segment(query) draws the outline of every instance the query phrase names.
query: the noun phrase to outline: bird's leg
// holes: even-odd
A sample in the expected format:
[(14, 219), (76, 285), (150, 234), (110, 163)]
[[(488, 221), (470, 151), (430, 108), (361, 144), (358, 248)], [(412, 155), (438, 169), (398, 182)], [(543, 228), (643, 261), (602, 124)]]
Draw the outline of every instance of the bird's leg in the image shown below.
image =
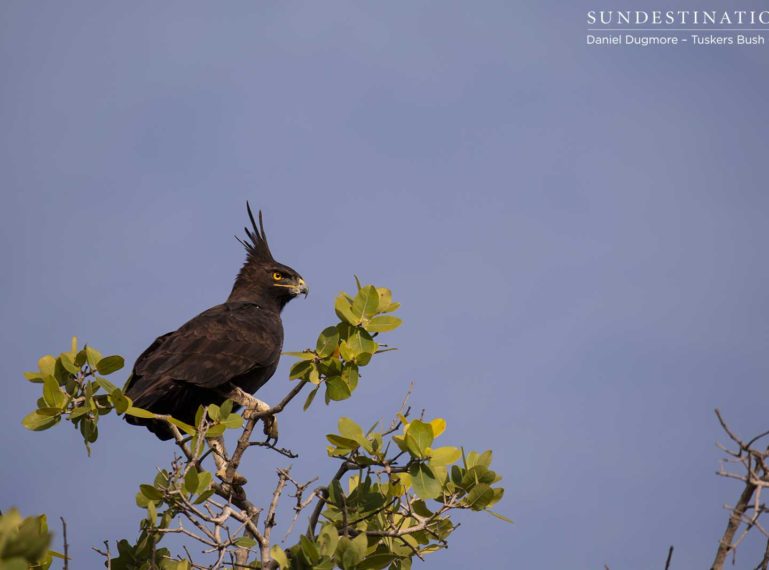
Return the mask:
[[(243, 415), (246, 420), (253, 416), (270, 410), (271, 406), (234, 385), (231, 390), (226, 393), (226, 397), (245, 408)], [(267, 436), (268, 440), (273, 439), (277, 442), (278, 436), (278, 432), (277, 419), (271, 415), (267, 415), (262, 418), (264, 425), (263, 433)]]
[(224, 445), (224, 439), (222, 435), (214, 438), (208, 438), (208, 443), (212, 450), (212, 454), (216, 465), (216, 475), (222, 480), (231, 484), (241, 486), (247, 484), (247, 479), (237, 472), (233, 474), (231, 482), (227, 479), (226, 474), (228, 465), (228, 461), (226, 459), (226, 451)]

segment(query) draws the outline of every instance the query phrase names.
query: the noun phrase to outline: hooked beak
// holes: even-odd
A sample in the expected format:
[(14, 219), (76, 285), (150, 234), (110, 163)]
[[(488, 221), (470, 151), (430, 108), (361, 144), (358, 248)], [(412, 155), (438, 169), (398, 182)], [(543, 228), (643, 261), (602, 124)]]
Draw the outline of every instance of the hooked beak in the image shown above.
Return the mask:
[(297, 286), (295, 289), (295, 293), (298, 297), (299, 294), (304, 294), (306, 299), (309, 293), (309, 288), (302, 277), (298, 279)]

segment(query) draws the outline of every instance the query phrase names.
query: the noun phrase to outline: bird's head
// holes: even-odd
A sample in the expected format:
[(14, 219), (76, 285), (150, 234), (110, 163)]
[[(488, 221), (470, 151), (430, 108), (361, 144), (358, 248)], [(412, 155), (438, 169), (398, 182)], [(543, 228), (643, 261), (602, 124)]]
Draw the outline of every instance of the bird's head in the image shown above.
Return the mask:
[(258, 303), (267, 306), (276, 306), (281, 310), (288, 301), (301, 294), (307, 296), (309, 289), (306, 283), (299, 273), (290, 267), (275, 261), (270, 251), (264, 229), (261, 210), (259, 214), (259, 223), (258, 228), (250, 207), (247, 201), (247, 210), (253, 229), (245, 228), (247, 239), (243, 240), (236, 237), (245, 248), (247, 252), (246, 262), (237, 277), (228, 301), (246, 301)]

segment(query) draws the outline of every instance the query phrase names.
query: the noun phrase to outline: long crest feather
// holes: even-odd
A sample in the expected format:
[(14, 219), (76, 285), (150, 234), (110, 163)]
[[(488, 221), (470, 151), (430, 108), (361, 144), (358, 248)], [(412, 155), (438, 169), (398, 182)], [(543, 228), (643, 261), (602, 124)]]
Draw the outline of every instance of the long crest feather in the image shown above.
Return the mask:
[(274, 260), (270, 251), (263, 224), (262, 212), (259, 210), (259, 224), (258, 228), (248, 200), (247, 203), (247, 210), (252, 226), (251, 230), (247, 227), (244, 228), (248, 241), (241, 240), (238, 236), (234, 237), (244, 246), (248, 253), (249, 257), (259, 260)]

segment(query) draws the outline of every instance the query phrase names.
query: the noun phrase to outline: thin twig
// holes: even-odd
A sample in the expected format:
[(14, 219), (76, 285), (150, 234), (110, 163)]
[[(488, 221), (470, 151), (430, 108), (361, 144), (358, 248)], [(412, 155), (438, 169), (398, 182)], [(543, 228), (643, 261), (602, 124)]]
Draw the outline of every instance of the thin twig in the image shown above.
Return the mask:
[(278, 448), (275, 444), (268, 441), (257, 441), (255, 442), (249, 442), (249, 446), (255, 446), (264, 447), (275, 451), (282, 455), (291, 459), (299, 458), (299, 455), (291, 450), (287, 448)]
[(674, 547), (672, 544), (669, 548), (664, 570), (670, 570), (670, 566), (672, 558)]
[(63, 515), (60, 519), (62, 524), (63, 540), (64, 555), (63, 570), (69, 570), (69, 547), (67, 535), (67, 527), (65, 519), (64, 520)]

